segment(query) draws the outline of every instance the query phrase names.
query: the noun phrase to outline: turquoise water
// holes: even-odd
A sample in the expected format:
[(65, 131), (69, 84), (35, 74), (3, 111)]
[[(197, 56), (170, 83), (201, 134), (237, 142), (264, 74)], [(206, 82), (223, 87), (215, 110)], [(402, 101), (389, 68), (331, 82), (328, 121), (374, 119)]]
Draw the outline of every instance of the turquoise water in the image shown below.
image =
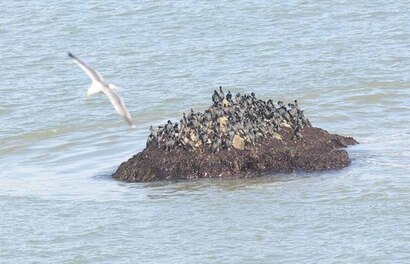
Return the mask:
[[(0, 31), (0, 125), (0, 263), (356, 263), (405, 263), (409, 260), (410, 138), (410, 4), (405, 1), (313, 1), (260, 2), (220, 1), (206, 4), (197, 2), (105, 1), (83, 3), (67, 1), (34, 3), (7, 1), (1, 2)], [(177, 119), (192, 107), (201, 111), (209, 105), (212, 91), (220, 85), (234, 92), (254, 92), (261, 98), (290, 101), (297, 98), (313, 124), (333, 132), (355, 137), (362, 144), (347, 149), (354, 162), (350, 167), (339, 171), (314, 174), (270, 175), (258, 179), (198, 181), (178, 183), (127, 184), (112, 180), (110, 176), (120, 163), (144, 148), (149, 126)], [(85, 97), (89, 79), (65, 54), (69, 50), (99, 70), (105, 79), (121, 88), (120, 93), (137, 123), (137, 130), (131, 130), (116, 114), (105, 96)]]

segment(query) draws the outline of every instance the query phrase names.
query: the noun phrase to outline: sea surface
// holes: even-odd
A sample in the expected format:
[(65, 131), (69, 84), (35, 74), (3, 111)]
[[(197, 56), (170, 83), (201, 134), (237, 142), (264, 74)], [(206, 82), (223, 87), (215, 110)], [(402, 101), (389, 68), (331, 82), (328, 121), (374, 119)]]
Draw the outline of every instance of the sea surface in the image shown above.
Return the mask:
[[(0, 3), (0, 263), (410, 263), (410, 5), (409, 1), (207, 1), (6, 1)], [(202, 111), (210, 105), (212, 91), (220, 85), (234, 93), (255, 92), (258, 98), (289, 101), (297, 98), (314, 126), (356, 138), (361, 144), (348, 149), (353, 164), (343, 170), (317, 173), (274, 174), (255, 179), (144, 183), (129, 184), (116, 181), (110, 177), (119, 164), (144, 148), (150, 126), (177, 120), (191, 108)], [(90, 80), (67, 56), (68, 50), (100, 71), (106, 80), (116, 85), (138, 127), (133, 130), (117, 115), (105, 96), (85, 97)]]

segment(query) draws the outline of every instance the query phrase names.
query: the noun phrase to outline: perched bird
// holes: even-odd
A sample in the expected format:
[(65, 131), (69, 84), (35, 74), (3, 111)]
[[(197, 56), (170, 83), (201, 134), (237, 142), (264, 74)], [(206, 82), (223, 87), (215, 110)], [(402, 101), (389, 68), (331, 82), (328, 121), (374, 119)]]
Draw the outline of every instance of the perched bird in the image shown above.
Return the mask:
[(228, 137), (225, 138), (223, 142), (226, 149), (231, 150), (232, 145), (233, 141), (233, 138), (232, 138), (228, 136)]
[(302, 109), (300, 112), (300, 117), (305, 125), (310, 126), (308, 127), (312, 127), (311, 123), (310, 122), (304, 115), (304, 111)]
[(212, 115), (210, 111), (208, 110), (206, 110), (204, 115), (205, 119), (205, 121), (209, 121), (207, 122), (211, 121), (212, 117)]
[(226, 100), (229, 102), (232, 102), (232, 95), (230, 91), (229, 90), (226, 96)]
[(165, 131), (169, 133), (172, 129), (173, 127), (173, 125), (171, 121), (169, 120), (168, 120), (166, 125), (165, 126)]
[(151, 144), (152, 146), (152, 144), (155, 140), (154, 136), (151, 134), (150, 134), (147, 139), (146, 146), (147, 147), (149, 147)]
[(235, 100), (237, 104), (239, 104), (241, 97), (240, 93), (237, 93), (235, 97)]
[(103, 92), (109, 99), (117, 113), (124, 118), (127, 123), (133, 128), (135, 128), (134, 122), (125, 105), (121, 97), (117, 94), (116, 90), (117, 90), (115, 86), (111, 84), (106, 83), (98, 72), (90, 67), (71, 53), (68, 51), (68, 56), (73, 59), (78, 66), (91, 78), (92, 82), (90, 87), (88, 88), (87, 93), (88, 96), (98, 93)]
[(173, 138), (170, 136), (166, 139), (165, 148), (166, 146), (166, 151), (171, 151), (171, 150), (174, 146), (175, 142)]
[(155, 130), (151, 124), (150, 129), (150, 136), (151, 136), (156, 139), (157, 138), (157, 134)]
[(301, 109), (300, 110), (298, 103), (298, 99), (297, 101), (295, 98), (294, 103), (295, 106), (298, 111), (298, 113)]
[(214, 90), (214, 92), (212, 96), (213, 105), (216, 106), (223, 100), (221, 99), (220, 96), (216, 90)]
[(303, 138), (302, 134), (301, 133), (301, 128), (300, 126), (296, 126), (294, 130), (294, 138), (298, 139), (298, 140)]
[(184, 124), (187, 124), (187, 120), (186, 115), (187, 114), (183, 113), (183, 118)]
[(225, 95), (223, 91), (222, 86), (219, 86), (220, 94), (219, 94), (221, 101), (225, 99)]
[(220, 151), (220, 149), (222, 142), (221, 138), (216, 135), (214, 135), (213, 142), (211, 149), (212, 153), (216, 153), (216, 152)]

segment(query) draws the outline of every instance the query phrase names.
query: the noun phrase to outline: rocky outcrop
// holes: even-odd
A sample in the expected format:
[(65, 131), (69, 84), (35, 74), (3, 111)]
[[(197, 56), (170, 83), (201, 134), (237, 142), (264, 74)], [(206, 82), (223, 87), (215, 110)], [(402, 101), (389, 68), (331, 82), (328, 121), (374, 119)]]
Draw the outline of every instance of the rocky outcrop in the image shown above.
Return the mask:
[(284, 127), (273, 136), (260, 138), (255, 142), (246, 145), (238, 142), (236, 147), (229, 149), (223, 149), (213, 154), (209, 148), (177, 148), (167, 151), (152, 144), (119, 166), (113, 177), (118, 180), (130, 182), (146, 182), (168, 180), (184, 180), (206, 178), (238, 178), (259, 176), (265, 173), (302, 171), (310, 172), (340, 169), (347, 166), (351, 163), (347, 152), (342, 148), (359, 143), (353, 138), (329, 133), (323, 129), (306, 126), (300, 130), (301, 137), (295, 138), (294, 130), (290, 127)]

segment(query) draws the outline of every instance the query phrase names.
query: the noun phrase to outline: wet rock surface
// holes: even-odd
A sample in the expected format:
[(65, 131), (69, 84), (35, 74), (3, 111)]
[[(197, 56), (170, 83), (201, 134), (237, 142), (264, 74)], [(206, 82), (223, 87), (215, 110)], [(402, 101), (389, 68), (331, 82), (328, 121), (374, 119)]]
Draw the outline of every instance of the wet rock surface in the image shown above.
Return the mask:
[(311, 127), (304, 127), (301, 132), (304, 138), (296, 140), (292, 128), (284, 128), (277, 133), (277, 137), (262, 138), (255, 144), (242, 150), (234, 148), (229, 150), (225, 149), (215, 153), (203, 148), (193, 149), (176, 148), (171, 151), (165, 151), (160, 148), (153, 146), (148, 147), (125, 162), (121, 164), (113, 176), (116, 179), (129, 182), (143, 182), (169, 180), (183, 180), (205, 178), (218, 178), (225, 177), (232, 178), (255, 177), (267, 173), (302, 171), (310, 172), (339, 169), (348, 166), (351, 162), (347, 152), (343, 149), (349, 145), (359, 144), (356, 140), (352, 138), (329, 133), (323, 129)]

